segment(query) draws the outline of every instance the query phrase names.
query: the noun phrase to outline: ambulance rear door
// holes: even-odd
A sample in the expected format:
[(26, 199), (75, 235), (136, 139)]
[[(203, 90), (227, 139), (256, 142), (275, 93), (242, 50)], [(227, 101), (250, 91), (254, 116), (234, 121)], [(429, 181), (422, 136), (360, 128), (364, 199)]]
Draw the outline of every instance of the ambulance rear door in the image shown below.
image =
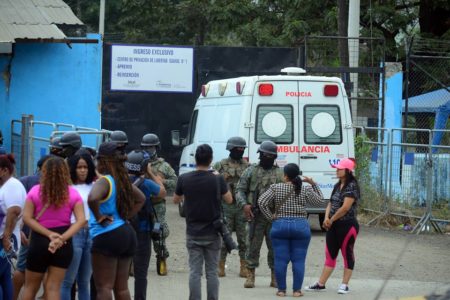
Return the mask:
[(291, 162), (299, 164), (299, 157), (294, 148), (299, 144), (299, 136), (298, 129), (300, 125), (298, 97), (290, 97), (286, 96), (286, 91), (298, 91), (298, 82), (295, 80), (260, 80), (255, 83), (251, 108), (250, 121), (246, 124), (250, 128), (248, 140), (249, 146), (249, 161), (256, 164), (259, 160), (259, 156), (257, 150), (263, 141), (270, 140), (276, 143), (279, 148), (294, 149), (292, 153), (287, 152), (278, 154), (277, 164), (281, 167)]
[(299, 114), (301, 121), (299, 129), (300, 141), (298, 152), (299, 156), (299, 164), (304, 175), (312, 177), (320, 186), (325, 198), (329, 199), (333, 187), (337, 180), (335, 170), (330, 165), (338, 163), (340, 159), (349, 156), (349, 140), (354, 141), (348, 136), (353, 134), (351, 128), (346, 125), (348, 105), (343, 86), (339, 80), (330, 81), (316, 79), (318, 80), (298, 81), (299, 95)]

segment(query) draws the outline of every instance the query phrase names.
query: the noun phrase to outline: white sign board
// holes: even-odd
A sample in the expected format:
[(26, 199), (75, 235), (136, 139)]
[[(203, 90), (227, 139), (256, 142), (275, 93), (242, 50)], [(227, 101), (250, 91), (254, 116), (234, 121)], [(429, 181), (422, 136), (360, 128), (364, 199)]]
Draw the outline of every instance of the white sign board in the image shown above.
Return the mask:
[(147, 46), (112, 45), (111, 62), (111, 90), (144, 91), (169, 92), (184, 92), (191, 93), (193, 88), (193, 48), (179, 47)]

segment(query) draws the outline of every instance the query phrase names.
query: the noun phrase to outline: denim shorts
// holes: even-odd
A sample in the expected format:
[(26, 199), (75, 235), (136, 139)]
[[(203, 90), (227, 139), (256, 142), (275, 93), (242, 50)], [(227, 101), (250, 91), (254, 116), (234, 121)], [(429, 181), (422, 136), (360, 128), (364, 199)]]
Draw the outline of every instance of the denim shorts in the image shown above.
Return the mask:
[(27, 259), (28, 251), (29, 248), (28, 245), (26, 245), (22, 244), (20, 248), (17, 260), (16, 267), (17, 270), (23, 273), (25, 272)]

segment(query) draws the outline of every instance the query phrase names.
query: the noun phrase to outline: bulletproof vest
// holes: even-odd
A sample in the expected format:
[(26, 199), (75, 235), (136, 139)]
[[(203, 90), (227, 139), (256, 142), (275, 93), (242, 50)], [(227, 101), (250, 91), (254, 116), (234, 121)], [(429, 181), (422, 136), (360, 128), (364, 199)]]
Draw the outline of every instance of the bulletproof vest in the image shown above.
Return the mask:
[(224, 178), (230, 189), (230, 191), (234, 198), (235, 191), (235, 187), (236, 187), (241, 175), (243, 172), (248, 166), (248, 162), (245, 160), (236, 161), (229, 158), (227, 158), (220, 161), (220, 172)]
[(158, 158), (154, 161), (150, 162), (151, 167), (154, 174), (157, 175), (159, 174), (162, 175), (165, 179), (166, 175), (163, 171), (164, 159), (162, 158)]
[[(159, 175), (163, 177), (164, 178), (166, 178), (166, 173), (165, 175), (163, 171), (164, 159), (162, 158), (158, 158), (154, 161), (150, 162), (151, 168), (154, 175)], [(151, 198), (153, 204), (155, 204), (159, 203), (164, 200), (164, 198), (160, 198), (153, 196)]]
[(248, 198), (251, 204), (255, 202), (260, 195), (266, 191), (272, 184), (279, 183), (283, 181), (283, 175), (281, 170), (278, 166), (274, 166), (269, 170), (265, 170), (258, 164), (253, 164), (252, 167), (250, 180), (249, 187), (249, 191)]

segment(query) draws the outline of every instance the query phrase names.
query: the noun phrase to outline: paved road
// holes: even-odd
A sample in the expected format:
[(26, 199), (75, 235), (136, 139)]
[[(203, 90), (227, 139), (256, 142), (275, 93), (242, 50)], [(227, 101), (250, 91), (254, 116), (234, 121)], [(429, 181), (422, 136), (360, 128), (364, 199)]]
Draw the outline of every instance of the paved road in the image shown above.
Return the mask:
[[(418, 295), (445, 294), (450, 288), (450, 235), (424, 235), (416, 236), (397, 231), (393, 232), (381, 229), (362, 226), (355, 248), (357, 260), (354, 275), (350, 283), (351, 292), (346, 295), (338, 295), (336, 291), (342, 275), (342, 259), (338, 258), (338, 266), (335, 272), (327, 284), (327, 291), (319, 292), (305, 292), (305, 299), (352, 299), (357, 300), (375, 299), (380, 292), (380, 299), (399, 299), (399, 297), (410, 297)], [(153, 255), (149, 272), (149, 280), (148, 299), (168, 300), (177, 299), (188, 299), (188, 274), (187, 255), (184, 243), (184, 232), (185, 228), (184, 219), (178, 216), (177, 208), (173, 203), (168, 203), (168, 216), (171, 232), (168, 243), (171, 256), (168, 261), (169, 273), (168, 277), (161, 277), (156, 274)], [(257, 269), (256, 282), (256, 288), (252, 289), (243, 288), (244, 279), (238, 277), (239, 256), (234, 252), (227, 261), (227, 276), (220, 279), (220, 299), (228, 300), (235, 299), (276, 299), (275, 293), (276, 289), (269, 287), (270, 273), (265, 260), (267, 252), (264, 245), (261, 257), (261, 267)], [(324, 234), (318, 230), (317, 219), (313, 217), (310, 221), (313, 231), (313, 236), (307, 258), (305, 284), (313, 283), (320, 274), (323, 264)], [(133, 294), (133, 279), (129, 278), (130, 290)], [(288, 287), (292, 285), (292, 276), (288, 276)], [(204, 291), (206, 283), (203, 279), (202, 286)], [(288, 290), (288, 297), (293, 294)]]

